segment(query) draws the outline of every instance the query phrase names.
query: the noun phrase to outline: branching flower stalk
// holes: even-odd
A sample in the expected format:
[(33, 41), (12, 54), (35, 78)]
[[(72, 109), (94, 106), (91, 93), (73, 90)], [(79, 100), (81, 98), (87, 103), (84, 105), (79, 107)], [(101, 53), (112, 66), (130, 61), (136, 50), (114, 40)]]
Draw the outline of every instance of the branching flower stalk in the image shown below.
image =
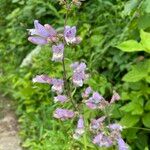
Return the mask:
[[(46, 75), (37, 75), (33, 78), (33, 82), (48, 84), (51, 86), (51, 89), (54, 93), (54, 102), (62, 104), (62, 108), (57, 108), (54, 112), (53, 116), (57, 119), (64, 121), (70, 119), (78, 119), (76, 128), (73, 135), (73, 138), (79, 140), (83, 135), (84, 139), (84, 143), (86, 144), (86, 135), (88, 135), (86, 131), (90, 131), (92, 135), (92, 143), (101, 147), (111, 147), (117, 145), (119, 150), (128, 150), (128, 145), (124, 141), (121, 136), (121, 132), (123, 129), (123, 127), (117, 123), (112, 122), (110, 115), (110, 111), (111, 105), (120, 99), (119, 94), (114, 90), (111, 100), (107, 101), (98, 91), (94, 91), (89, 85), (86, 89), (83, 89), (84, 82), (88, 79), (89, 75), (86, 73), (87, 65), (83, 62), (75, 62), (70, 65), (72, 72), (72, 76), (68, 78), (65, 63), (65, 49), (67, 46), (76, 45), (81, 42), (81, 38), (76, 35), (76, 26), (68, 26), (67, 24), (68, 14), (73, 5), (77, 6), (81, 5), (81, 0), (72, 0), (70, 3), (65, 0), (60, 0), (60, 3), (65, 6), (66, 10), (66, 14), (64, 22), (64, 29), (63, 33), (57, 33), (55, 29), (51, 25), (47, 24), (44, 25), (40, 24), (38, 20), (34, 20), (34, 29), (29, 29), (30, 35), (28, 39), (31, 42), (38, 45), (44, 45), (49, 44), (52, 48), (52, 61), (62, 63), (63, 75), (63, 79), (53, 78)], [(96, 116), (96, 118), (88, 118), (85, 126), (84, 111), (83, 107), (87, 107), (91, 111), (96, 111), (98, 110), (102, 112), (103, 116)], [(75, 89), (82, 86), (82, 94), (79, 94), (83, 101), (77, 101), (74, 97), (76, 90), (73, 91), (72, 86), (73, 85)], [(71, 103), (74, 110), (69, 109), (65, 109), (63, 103)], [(86, 145), (83, 146), (86, 148)]]

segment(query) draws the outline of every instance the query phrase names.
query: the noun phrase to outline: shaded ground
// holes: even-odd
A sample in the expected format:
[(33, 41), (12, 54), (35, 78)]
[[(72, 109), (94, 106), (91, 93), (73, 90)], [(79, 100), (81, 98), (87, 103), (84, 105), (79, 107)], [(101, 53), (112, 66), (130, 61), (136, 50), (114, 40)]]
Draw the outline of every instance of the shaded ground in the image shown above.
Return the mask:
[(17, 132), (18, 130), (18, 128), (17, 119), (13, 110), (13, 103), (9, 100), (5, 98), (0, 94), (0, 150), (22, 150), (20, 146), (20, 140)]

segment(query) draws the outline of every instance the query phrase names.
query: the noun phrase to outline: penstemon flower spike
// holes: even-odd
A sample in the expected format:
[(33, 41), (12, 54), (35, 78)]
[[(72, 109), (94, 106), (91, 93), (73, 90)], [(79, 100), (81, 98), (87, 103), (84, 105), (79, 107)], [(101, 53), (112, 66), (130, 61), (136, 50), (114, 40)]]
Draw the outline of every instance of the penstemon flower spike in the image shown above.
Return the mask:
[[(68, 109), (62, 108), (57, 108), (53, 114), (54, 118), (59, 119), (63, 121), (76, 118), (78, 119), (76, 128), (73, 135), (73, 139), (78, 139), (82, 138), (82, 135), (86, 132), (88, 128), (91, 133), (93, 137), (92, 139), (92, 143), (101, 147), (110, 147), (116, 144), (119, 150), (128, 150), (129, 148), (121, 136), (121, 131), (125, 128), (116, 123), (111, 123), (110, 117), (108, 109), (110, 108), (112, 104), (119, 100), (120, 98), (119, 94), (115, 90), (109, 103), (98, 91), (94, 91), (90, 86), (85, 89), (81, 94), (82, 102), (78, 102), (71, 93), (74, 92), (72, 87), (73, 85), (75, 89), (79, 87), (83, 87), (84, 83), (88, 78), (87, 72), (86, 74), (87, 66), (84, 62), (75, 62), (70, 65), (72, 72), (72, 76), (73, 77), (69, 78), (66, 71), (65, 60), (65, 50), (66, 46), (75, 45), (81, 43), (81, 38), (78, 36), (76, 36), (77, 31), (76, 26), (72, 26), (67, 25), (68, 14), (70, 10), (73, 5), (80, 6), (82, 1), (78, 0), (72, 0), (72, 2), (68, 3), (67, 0), (60, 0), (60, 4), (65, 5), (66, 11), (66, 15), (64, 23), (64, 29), (63, 33), (57, 33), (55, 29), (48, 24), (43, 25), (37, 20), (34, 21), (34, 29), (28, 29), (30, 35), (27, 39), (31, 42), (38, 45), (44, 45), (49, 44), (51, 45), (52, 53), (53, 54), (51, 60), (55, 62), (55, 63), (60, 62), (62, 63), (62, 67), (64, 74), (63, 79), (53, 78), (46, 75), (37, 75), (32, 79), (33, 83), (40, 83), (47, 84), (51, 85), (51, 90), (55, 93), (54, 100), (55, 103), (59, 103), (63, 105), (65, 103), (71, 103), (73, 107)], [(83, 111), (83, 107), (87, 107), (91, 111), (97, 110), (101, 110), (104, 115), (100, 116), (96, 116), (99, 118), (88, 118), (92, 121), (88, 123), (88, 127), (87, 125), (85, 131), (85, 120)], [(107, 122), (106, 120), (110, 120)]]

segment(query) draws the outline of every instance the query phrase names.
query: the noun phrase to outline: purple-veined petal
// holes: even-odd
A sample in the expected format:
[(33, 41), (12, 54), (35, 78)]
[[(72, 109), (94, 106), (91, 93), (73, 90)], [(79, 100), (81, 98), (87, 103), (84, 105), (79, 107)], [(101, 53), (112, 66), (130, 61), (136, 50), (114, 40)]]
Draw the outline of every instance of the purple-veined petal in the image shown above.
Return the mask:
[(94, 102), (97, 103), (98, 103), (103, 99), (104, 99), (98, 92), (94, 92), (92, 97)]
[(64, 82), (63, 80), (59, 79), (53, 79), (52, 82), (53, 87), (52, 85), (52, 91), (56, 92), (60, 94), (63, 92)]
[(47, 44), (47, 40), (44, 38), (35, 36), (32, 36), (28, 37), (28, 40), (33, 43), (39, 45), (43, 45)]
[(56, 61), (57, 62), (62, 61), (63, 57), (64, 49), (64, 44), (60, 43), (62, 44), (54, 45), (52, 46), (53, 56), (52, 57), (52, 61)]
[(128, 150), (129, 148), (127, 144), (126, 144), (122, 138), (119, 138), (117, 141), (119, 150)]
[(94, 137), (93, 142), (95, 144), (96, 144), (101, 147), (108, 147), (112, 146), (113, 143), (109, 137), (109, 136), (104, 135), (103, 133), (100, 133)]
[(47, 77), (49, 76), (43, 75), (36, 75), (36, 77), (32, 79), (33, 82), (36, 83), (34, 82), (42, 83), (46, 83), (51, 84), (52, 80), (52, 78)]
[(114, 130), (122, 131), (123, 130), (123, 126), (119, 125), (121, 124), (113, 123), (115, 124), (111, 124), (107, 127), (109, 127), (109, 129), (113, 131)]
[(96, 109), (97, 107), (95, 104), (89, 101), (89, 103), (87, 100), (86, 104), (88, 108), (92, 109)]
[(48, 37), (50, 35), (48, 31), (44, 26), (40, 24), (38, 20), (36, 20), (35, 19), (34, 24), (36, 30), (39, 34), (40, 35), (44, 37)]
[(65, 39), (67, 43), (75, 43), (76, 39), (76, 36), (75, 38), (76, 34), (76, 27), (75, 26), (71, 27), (69, 26), (65, 26), (64, 35)]
[(75, 114), (74, 113), (72, 110), (63, 109), (59, 108), (57, 108), (54, 113), (54, 117), (58, 119), (64, 120), (68, 119), (73, 118)]
[(51, 25), (47, 24), (44, 25), (44, 26), (47, 31), (49, 32), (49, 36), (51, 37), (56, 36), (57, 32), (56, 31)]
[(54, 100), (55, 102), (59, 102), (63, 103), (67, 101), (67, 99), (68, 101), (67, 96), (63, 95), (59, 95), (55, 97), (54, 96)]

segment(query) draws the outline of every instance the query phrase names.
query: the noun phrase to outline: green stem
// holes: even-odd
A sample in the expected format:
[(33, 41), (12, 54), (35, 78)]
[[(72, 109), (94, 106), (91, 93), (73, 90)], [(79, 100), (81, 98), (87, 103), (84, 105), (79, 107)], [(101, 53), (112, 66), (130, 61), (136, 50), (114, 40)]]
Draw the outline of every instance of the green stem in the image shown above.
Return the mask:
[(104, 113), (107, 118), (108, 124), (110, 124), (110, 118), (109, 114), (110, 110), (109, 112), (109, 106), (106, 106), (105, 110), (104, 108)]
[(136, 127), (126, 127), (125, 129), (131, 128), (132, 129), (138, 129), (143, 130), (150, 131), (150, 129), (148, 128)]
[[(67, 81), (67, 74), (65, 64), (65, 52), (64, 50), (62, 62), (63, 70), (63, 76), (65, 89), (67, 90), (67, 93), (66, 93), (72, 104), (72, 105), (77, 112), (78, 110), (79, 112), (78, 107), (76, 107), (76, 105), (72, 98), (71, 93), (70, 85)], [(68, 16), (70, 8), (72, 3), (71, 2), (68, 6), (68, 4), (66, 1), (66, 11), (67, 9), (64, 23), (64, 29), (65, 31), (65, 27), (67, 23)], [(65, 44), (65, 40), (64, 38), (64, 42)]]

